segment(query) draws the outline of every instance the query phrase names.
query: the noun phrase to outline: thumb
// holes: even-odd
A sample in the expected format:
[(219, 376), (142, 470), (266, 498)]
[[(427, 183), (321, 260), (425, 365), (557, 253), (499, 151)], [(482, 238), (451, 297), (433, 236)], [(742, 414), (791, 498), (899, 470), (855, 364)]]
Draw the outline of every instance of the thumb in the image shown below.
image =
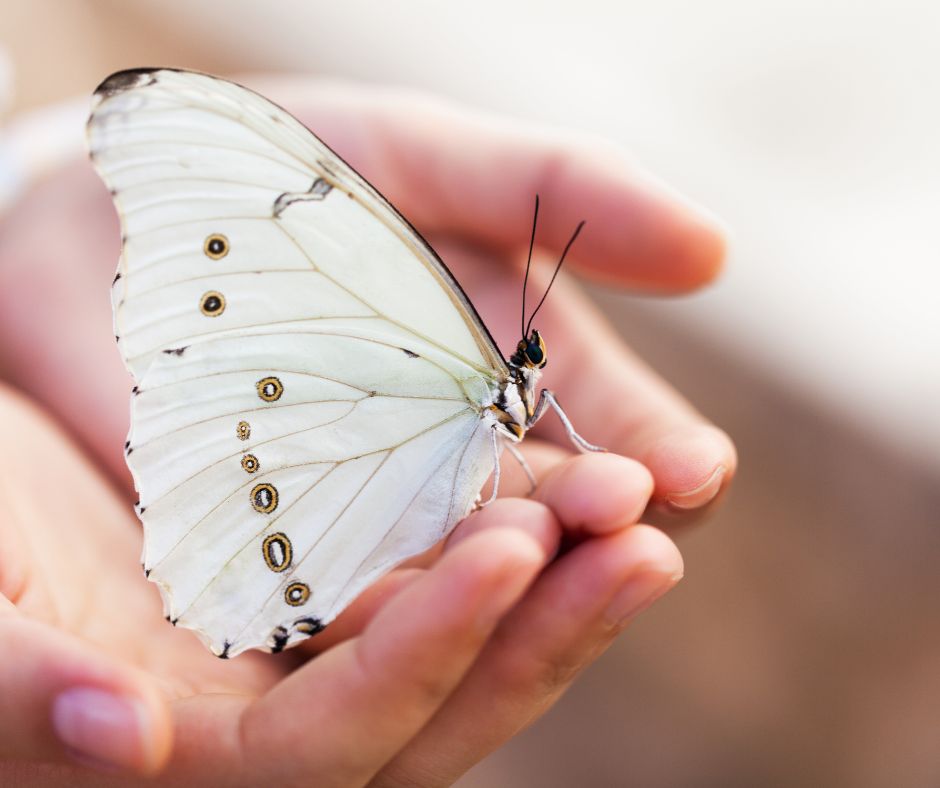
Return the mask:
[(0, 605), (0, 760), (34, 760), (79, 763), (95, 767), (128, 771), (140, 774), (152, 774), (162, 768), (170, 753), (172, 732), (168, 708), (157, 690), (140, 672), (71, 635), (21, 616)]

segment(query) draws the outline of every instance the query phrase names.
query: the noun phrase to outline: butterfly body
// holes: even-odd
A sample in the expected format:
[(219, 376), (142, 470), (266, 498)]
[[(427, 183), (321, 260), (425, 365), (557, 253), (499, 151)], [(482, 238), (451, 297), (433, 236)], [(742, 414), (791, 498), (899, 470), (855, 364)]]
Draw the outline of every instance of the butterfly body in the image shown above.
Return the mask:
[(293, 117), (253, 92), (207, 75), (163, 69), (119, 72), (100, 85), (88, 127), (91, 156), (110, 189), (122, 221), (123, 249), (112, 292), (117, 342), (135, 382), (126, 454), (140, 498), (137, 510), (145, 528), (144, 569), (160, 589), (170, 621), (194, 630), (218, 656), (230, 657), (252, 647), (278, 651), (318, 632), (374, 580), (404, 559), (436, 544), (474, 507), (483, 484), (499, 467), (500, 450), (517, 442), (555, 400), (548, 391), (535, 398), (545, 347), (537, 331), (526, 337), (506, 361), (468, 299), (434, 251), (376, 190)]

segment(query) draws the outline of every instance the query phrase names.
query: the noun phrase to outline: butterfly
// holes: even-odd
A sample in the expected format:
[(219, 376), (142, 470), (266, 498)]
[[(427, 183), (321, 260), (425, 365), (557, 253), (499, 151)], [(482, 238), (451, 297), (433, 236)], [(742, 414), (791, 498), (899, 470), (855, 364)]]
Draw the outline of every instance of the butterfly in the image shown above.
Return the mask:
[(295, 118), (251, 90), (205, 74), (167, 69), (138, 69), (114, 73), (96, 89), (87, 131), (91, 159), (111, 192), (122, 225), (122, 252), (112, 290), (115, 337), (134, 382), (126, 457), (140, 498), (135, 508), (144, 526), (143, 569), (161, 591), (167, 620), (194, 631), (215, 655), (228, 658), (253, 648), (278, 652), (318, 632), (385, 571), (441, 541), (481, 501), (479, 493), (491, 474), (497, 488), (501, 449), (514, 447), (549, 407), (556, 411), (578, 449), (600, 450), (579, 436), (549, 390), (536, 391), (547, 358), (544, 340), (528, 323), (513, 354), (506, 360), (466, 295), (432, 248), (381, 194)]

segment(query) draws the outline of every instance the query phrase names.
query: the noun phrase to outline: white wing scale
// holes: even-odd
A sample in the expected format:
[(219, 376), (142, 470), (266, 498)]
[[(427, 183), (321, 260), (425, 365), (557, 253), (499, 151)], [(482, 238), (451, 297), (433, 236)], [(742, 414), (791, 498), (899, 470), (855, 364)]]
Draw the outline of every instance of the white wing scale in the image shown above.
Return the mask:
[(490, 401), (507, 374), (503, 360), (474, 311), (433, 252), (377, 192), (288, 114), (251, 92), (205, 75), (162, 70), (118, 73), (102, 85), (88, 126), (91, 151), (121, 214), (125, 245), (113, 291), (116, 333), (127, 364), (137, 381), (127, 459), (137, 484), (145, 533), (144, 565), (163, 593), (168, 617), (194, 630), (219, 655), (232, 656), (248, 648), (280, 649), (318, 631), (383, 571), (440, 540), (467, 512), (493, 467)]

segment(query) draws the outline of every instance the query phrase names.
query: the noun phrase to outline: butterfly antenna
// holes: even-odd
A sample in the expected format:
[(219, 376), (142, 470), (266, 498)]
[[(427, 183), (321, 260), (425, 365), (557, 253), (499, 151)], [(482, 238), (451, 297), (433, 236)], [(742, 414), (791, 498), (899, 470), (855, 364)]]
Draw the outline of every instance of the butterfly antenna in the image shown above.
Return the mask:
[(525, 328), (525, 309), (527, 282), (530, 268), (534, 245), (539, 207), (539, 197), (537, 193), (535, 196), (535, 207), (532, 230), (523, 287), (522, 302), (521, 325), (523, 331), (522, 336), (524, 339), (526, 335)]
[(585, 224), (583, 219), (578, 225), (572, 236), (568, 242), (556, 267), (549, 283), (542, 298), (530, 318), (523, 334), (524, 337), (528, 336), (529, 330), (536, 315), (543, 304), (560, 270), (568, 252), (581, 231)]

